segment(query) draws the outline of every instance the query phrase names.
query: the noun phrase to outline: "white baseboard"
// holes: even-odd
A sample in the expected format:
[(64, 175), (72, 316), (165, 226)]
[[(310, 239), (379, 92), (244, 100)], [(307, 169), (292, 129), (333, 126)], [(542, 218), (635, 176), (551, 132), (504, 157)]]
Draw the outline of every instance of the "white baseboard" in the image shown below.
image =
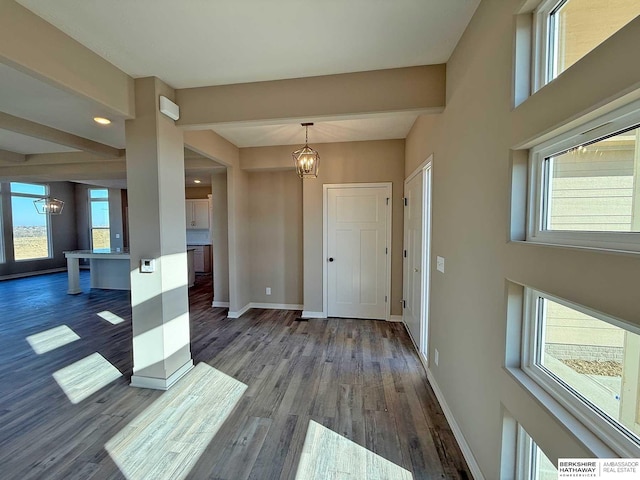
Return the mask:
[(303, 310), (301, 314), (302, 318), (327, 318), (327, 317), (324, 312), (311, 311)]
[(417, 355), (427, 375), (427, 377), (453, 433), (456, 440), (470, 469), (472, 475), (475, 480), (484, 480), (484, 477), (475, 458), (472, 453), (470, 448), (463, 435), (449, 407), (445, 400), (444, 396), (437, 383), (428, 365), (427, 359), (421, 354), (417, 345), (407, 325), (403, 323), (414, 347)]
[(28, 272), (19, 273), (6, 275), (0, 277), (0, 280), (7, 280), (28, 277), (38, 275), (48, 274), (53, 273), (66, 272), (68, 268), (64, 267), (59, 267), (61, 268), (56, 268), (52, 269)]
[(250, 303), (250, 308), (266, 309), (285, 310), (302, 310), (304, 306), (297, 304), (287, 304), (265, 303), (255, 303)]
[(251, 303), (247, 304), (239, 310), (237, 311), (233, 311), (229, 310), (227, 317), (230, 318), (235, 319), (240, 317), (245, 313), (251, 308)]
[(193, 361), (191, 359), (166, 379), (157, 378), (133, 375), (131, 378), (130, 386), (140, 388), (144, 388), (160, 390), (167, 390), (194, 367)]
[(217, 307), (228, 308), (229, 306), (229, 302), (219, 301), (215, 301), (215, 299), (212, 303), (212, 307)]
[(387, 320), (390, 322), (401, 322), (403, 321), (403, 317), (400, 315), (390, 315), (389, 319)]
[(448, 422), (472, 474), (475, 480), (485, 480), (485, 479), (473, 454), (448, 405), (433, 375), (429, 369), (426, 369), (427, 377)]

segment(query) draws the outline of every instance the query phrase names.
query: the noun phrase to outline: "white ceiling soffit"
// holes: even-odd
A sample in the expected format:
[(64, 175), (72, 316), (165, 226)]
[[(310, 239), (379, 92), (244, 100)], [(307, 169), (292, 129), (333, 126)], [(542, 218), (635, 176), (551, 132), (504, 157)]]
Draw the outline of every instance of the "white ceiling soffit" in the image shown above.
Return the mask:
[[(124, 118), (117, 118), (106, 109), (91, 101), (50, 85), (31, 76), (25, 74), (0, 62), (0, 111), (101, 143), (117, 148), (125, 148)], [(92, 120), (96, 116), (106, 117), (113, 121), (109, 126), (100, 126)], [(6, 146), (0, 143), (0, 148), (12, 150)]]
[(78, 150), (46, 141), (5, 130), (0, 129), (0, 149), (22, 154), (58, 153), (67, 152), (77, 152)]
[(447, 61), (475, 10), (480, 0), (348, 0), (191, 0), (187, 1), (161, 0), (111, 1), (93, 0), (17, 0), (23, 5), (133, 77), (157, 76), (175, 88), (183, 88), (303, 77), (441, 63)]
[[(329, 121), (315, 121), (313, 126), (309, 127), (309, 144), (315, 144), (354, 141), (397, 139), (405, 139), (417, 117), (417, 113), (398, 113), (345, 120)], [(298, 123), (277, 125), (234, 124), (212, 127), (214, 131), (240, 148), (283, 145), (303, 145), (305, 138), (305, 129)]]

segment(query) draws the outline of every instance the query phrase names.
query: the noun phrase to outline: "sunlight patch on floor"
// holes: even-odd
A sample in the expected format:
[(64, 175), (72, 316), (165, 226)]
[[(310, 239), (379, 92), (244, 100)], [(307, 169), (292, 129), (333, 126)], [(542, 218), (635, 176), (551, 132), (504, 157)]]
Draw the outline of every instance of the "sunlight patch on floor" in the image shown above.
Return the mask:
[(248, 386), (204, 363), (200, 363), (122, 430), (105, 444), (105, 448), (125, 477), (130, 480), (147, 479), (181, 479), (185, 478), (240, 399)]
[(42, 354), (51, 351), (80, 339), (78, 335), (66, 325), (62, 325), (27, 337), (26, 338), (27, 341), (36, 354)]
[(384, 480), (388, 479), (409, 480), (413, 479), (411, 472), (393, 463), (323, 426), (313, 421), (310, 421), (295, 479), (298, 480), (312, 480), (331, 479), (358, 480), (362, 479), (373, 480)]
[(119, 324), (125, 322), (125, 320), (117, 315), (109, 311), (104, 311), (97, 313), (98, 316), (105, 320), (114, 325)]
[(121, 372), (98, 353), (97, 352), (55, 372), (53, 377), (72, 403), (76, 404), (82, 401), (120, 377), (121, 377)]

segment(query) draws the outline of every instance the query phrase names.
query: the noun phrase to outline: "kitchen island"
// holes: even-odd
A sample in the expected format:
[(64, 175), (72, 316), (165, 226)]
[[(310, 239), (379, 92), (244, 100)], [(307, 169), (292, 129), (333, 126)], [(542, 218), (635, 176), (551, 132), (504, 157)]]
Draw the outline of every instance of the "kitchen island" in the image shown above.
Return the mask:
[(63, 252), (67, 260), (68, 280), (68, 294), (77, 294), (82, 292), (79, 282), (79, 258), (90, 259), (90, 284), (91, 288), (126, 290), (130, 290), (130, 255), (128, 251), (123, 251), (108, 249), (97, 249), (93, 250), (80, 250)]

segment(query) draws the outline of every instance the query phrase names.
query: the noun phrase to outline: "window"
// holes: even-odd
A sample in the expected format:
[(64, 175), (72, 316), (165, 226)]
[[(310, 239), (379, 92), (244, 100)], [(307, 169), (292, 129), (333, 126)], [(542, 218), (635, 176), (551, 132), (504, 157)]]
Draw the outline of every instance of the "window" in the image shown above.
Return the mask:
[(0, 263), (5, 263), (6, 259), (4, 247), (4, 231), (3, 210), (3, 206), (4, 198), (2, 194), (2, 184), (0, 181)]
[(109, 212), (108, 189), (97, 189), (91, 188), (89, 191), (90, 215), (91, 249), (110, 249), (110, 235)]
[(536, 90), (555, 78), (631, 21), (640, 14), (640, 3), (636, 0), (609, 0), (605, 2), (601, 0), (548, 0), (541, 3), (535, 13), (535, 25), (537, 49), (536, 81)]
[(605, 248), (640, 252), (640, 112), (638, 104), (633, 104), (533, 149), (530, 160), (530, 179), (529, 224), (527, 240), (535, 242)]
[(640, 450), (640, 341), (639, 328), (571, 303), (531, 289), (525, 289), (525, 320), (522, 367), (527, 373), (572, 414), (621, 455), (637, 457)]
[(10, 186), (11, 194), (11, 205), (13, 229), (14, 257), (15, 261), (51, 258), (50, 232), (49, 215), (38, 214), (33, 201), (48, 196), (48, 186), (44, 185), (12, 182)]
[(518, 425), (517, 442), (517, 455), (516, 476), (517, 480), (557, 480), (558, 476), (558, 471), (554, 465), (528, 434), (522, 426)]

